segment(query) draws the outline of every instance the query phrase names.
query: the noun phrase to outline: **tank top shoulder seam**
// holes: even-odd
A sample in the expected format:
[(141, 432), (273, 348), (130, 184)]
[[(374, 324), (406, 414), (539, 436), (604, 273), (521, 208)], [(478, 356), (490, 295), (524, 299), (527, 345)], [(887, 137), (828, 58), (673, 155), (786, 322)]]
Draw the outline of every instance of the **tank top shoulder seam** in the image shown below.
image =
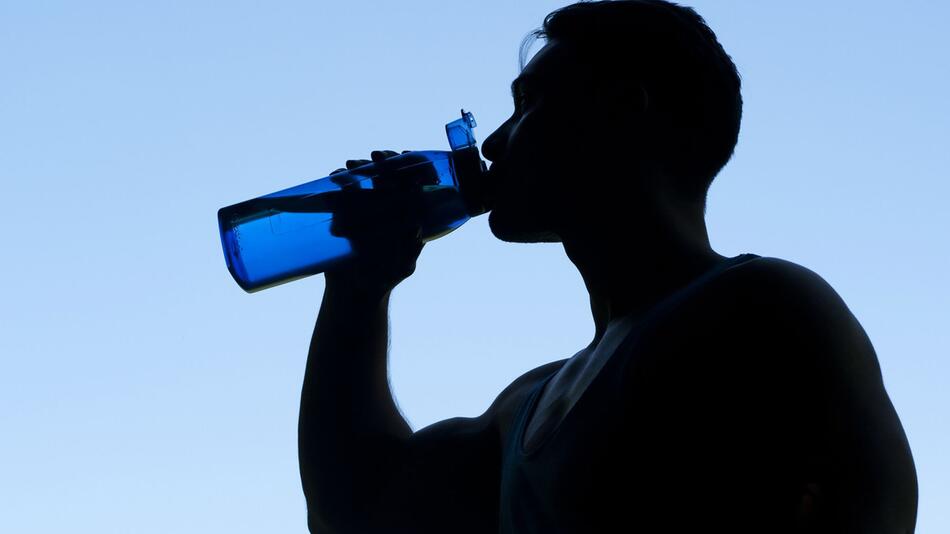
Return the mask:
[(560, 367), (541, 380), (535, 385), (522, 408), (515, 438), (515, 447), (520, 456), (525, 457), (531, 456), (543, 447), (553, 436), (561, 425), (557, 425), (543, 440), (530, 450), (526, 450), (523, 446), (528, 424), (528, 418), (537, 406), (541, 393), (546, 385), (559, 372)]

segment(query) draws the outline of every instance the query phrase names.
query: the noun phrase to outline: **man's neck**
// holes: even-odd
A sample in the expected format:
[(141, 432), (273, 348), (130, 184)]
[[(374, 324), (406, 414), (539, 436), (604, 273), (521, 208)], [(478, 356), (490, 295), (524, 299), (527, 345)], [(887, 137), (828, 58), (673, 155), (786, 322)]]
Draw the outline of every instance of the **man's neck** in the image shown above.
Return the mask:
[(644, 314), (665, 297), (727, 258), (711, 250), (702, 216), (688, 221), (682, 220), (660, 223), (658, 218), (633, 226), (628, 223), (626, 231), (589, 231), (562, 238), (562, 243), (568, 256), (578, 269), (588, 290), (595, 327), (595, 335), (591, 347), (600, 340), (611, 321), (630, 314)]

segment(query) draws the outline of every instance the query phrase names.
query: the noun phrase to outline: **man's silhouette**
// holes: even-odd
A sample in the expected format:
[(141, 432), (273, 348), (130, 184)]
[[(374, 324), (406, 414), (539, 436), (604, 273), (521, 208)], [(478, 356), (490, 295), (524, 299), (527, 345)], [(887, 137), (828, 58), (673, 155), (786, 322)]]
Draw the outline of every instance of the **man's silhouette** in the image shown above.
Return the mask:
[[(577, 3), (550, 14), (538, 35), (548, 40), (513, 83), (515, 113), (483, 143), (483, 155), (490, 160), (489, 227), (506, 242), (561, 242), (589, 290), (595, 330), (592, 342), (572, 356), (529, 370), (503, 390), (482, 416), (450, 418), (413, 432), (396, 408), (387, 379), (388, 301), (391, 289), (412, 273), (422, 246), (417, 215), (392, 201), (382, 225), (339, 222), (360, 253), (354, 262), (327, 272), (325, 293), (310, 347), (300, 411), (300, 467), (312, 533), (462, 533), (741, 532), (906, 533), (914, 530), (917, 500), (915, 470), (906, 437), (883, 386), (876, 355), (866, 333), (837, 293), (818, 274), (789, 261), (749, 254), (726, 258), (711, 249), (704, 221), (706, 190), (735, 147), (741, 114), (740, 82), (734, 64), (694, 10), (658, 0)], [(374, 161), (396, 154), (377, 150)], [(367, 160), (349, 160), (349, 169)]]

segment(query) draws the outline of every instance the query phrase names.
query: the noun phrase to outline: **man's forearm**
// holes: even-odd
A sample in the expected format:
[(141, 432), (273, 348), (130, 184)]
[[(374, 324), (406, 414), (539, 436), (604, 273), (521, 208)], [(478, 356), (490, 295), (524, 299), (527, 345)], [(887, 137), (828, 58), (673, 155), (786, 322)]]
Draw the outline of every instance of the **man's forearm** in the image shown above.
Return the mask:
[(298, 438), (300, 470), (309, 513), (329, 523), (363, 515), (363, 508), (387, 478), (390, 469), (412, 432), (408, 424), (398, 411), (389, 386), (387, 358), (389, 292), (380, 297), (370, 296), (339, 286), (327, 285), (311, 342), (301, 398)]

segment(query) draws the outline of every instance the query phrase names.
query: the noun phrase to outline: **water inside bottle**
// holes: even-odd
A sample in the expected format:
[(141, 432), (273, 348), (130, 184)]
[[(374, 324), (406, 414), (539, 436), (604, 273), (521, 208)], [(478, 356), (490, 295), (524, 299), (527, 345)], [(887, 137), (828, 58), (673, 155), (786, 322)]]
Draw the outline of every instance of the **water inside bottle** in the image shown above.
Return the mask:
[(346, 189), (371, 189), (392, 186), (405, 178), (421, 184), (423, 212), (422, 240), (426, 242), (444, 236), (459, 227), (469, 219), (462, 196), (452, 178), (451, 162), (446, 153), (437, 151), (420, 151), (402, 155), (415, 157), (415, 162), (399, 161), (397, 156), (386, 161), (397, 170), (387, 174), (384, 180), (375, 180), (381, 173), (379, 166), (369, 165), (240, 203), (221, 210), (219, 216), (229, 269), (245, 290), (255, 291), (321, 272), (352, 256), (353, 252), (349, 239), (333, 235), (330, 230), (335, 208), (334, 200)]

